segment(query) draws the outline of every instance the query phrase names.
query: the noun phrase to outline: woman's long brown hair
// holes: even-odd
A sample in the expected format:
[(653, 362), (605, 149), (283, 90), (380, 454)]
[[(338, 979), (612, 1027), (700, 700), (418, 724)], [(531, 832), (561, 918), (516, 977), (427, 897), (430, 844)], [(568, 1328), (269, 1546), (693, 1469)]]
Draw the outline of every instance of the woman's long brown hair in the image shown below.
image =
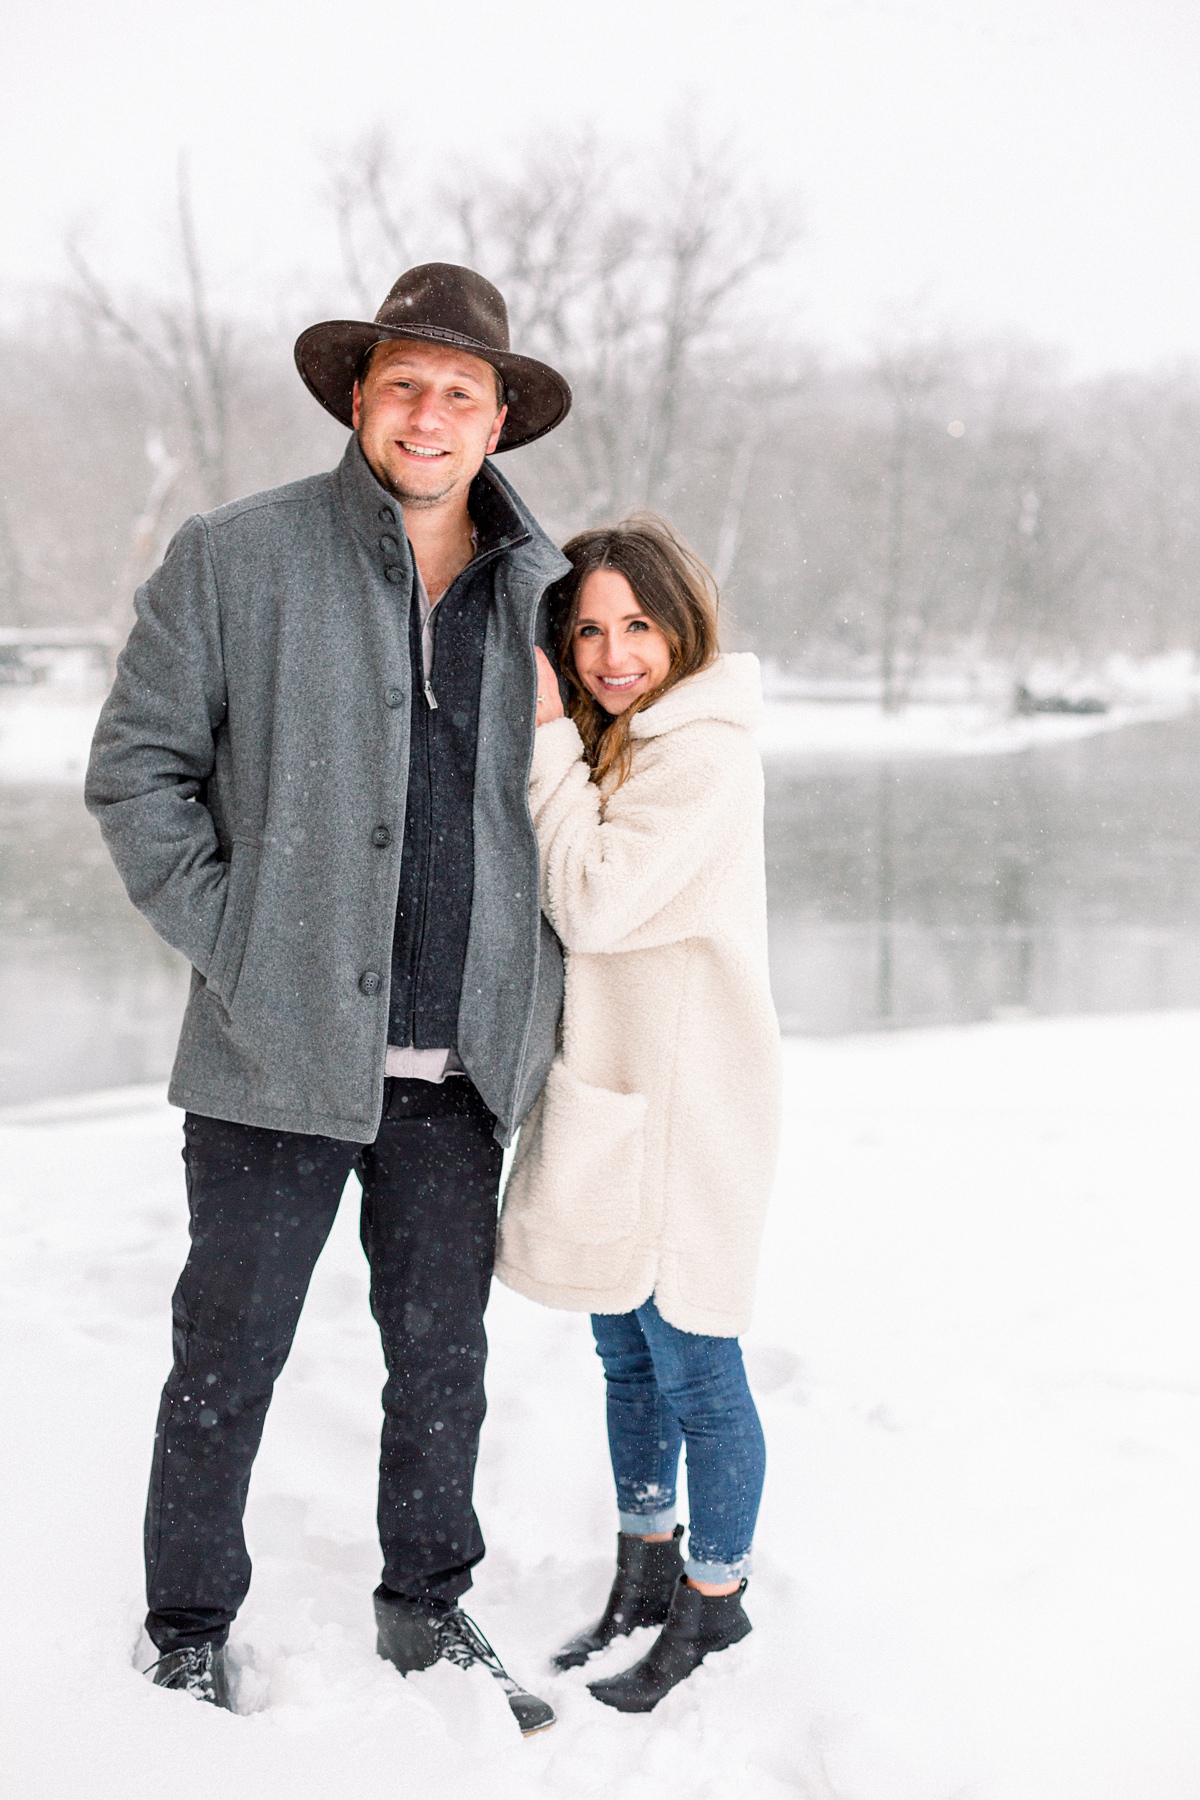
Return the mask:
[[(613, 526), (580, 532), (563, 547), (573, 569), (551, 590), (551, 625), (560, 665), (572, 691), (566, 709), (580, 732), (593, 781), (600, 783), (615, 770), (619, 786), (629, 773), (631, 758), (630, 725), (634, 714), (651, 705), (681, 681), (710, 665), (718, 655), (717, 586), (708, 569), (661, 516), (641, 512)], [(574, 637), (583, 582), (590, 573), (610, 569), (626, 578), (641, 609), (664, 634), (670, 649), (670, 667), (664, 680), (620, 714), (610, 715), (581, 682), (574, 661)]]

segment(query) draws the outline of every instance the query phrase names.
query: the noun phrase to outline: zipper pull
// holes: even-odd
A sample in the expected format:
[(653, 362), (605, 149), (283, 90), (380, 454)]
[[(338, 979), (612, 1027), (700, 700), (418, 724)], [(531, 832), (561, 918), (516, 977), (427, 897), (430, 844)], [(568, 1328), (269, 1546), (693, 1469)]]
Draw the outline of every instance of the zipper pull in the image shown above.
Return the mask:
[(438, 703), (429, 678), (426, 678), (424, 684), (424, 693), (429, 710), (438, 710)]

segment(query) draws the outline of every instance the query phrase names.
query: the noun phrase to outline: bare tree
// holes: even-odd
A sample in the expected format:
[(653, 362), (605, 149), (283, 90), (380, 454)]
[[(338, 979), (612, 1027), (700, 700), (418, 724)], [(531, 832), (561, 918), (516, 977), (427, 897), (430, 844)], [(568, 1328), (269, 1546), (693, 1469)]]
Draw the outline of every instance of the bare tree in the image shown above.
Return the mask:
[(113, 629), (112, 661), (115, 669), (115, 658), (132, 620), (132, 595), (160, 558), (164, 548), (166, 510), (181, 473), (181, 463), (169, 451), (160, 433), (151, 430), (145, 438), (145, 456), (149, 469), (141, 509), (131, 524), (120, 570), (114, 585), (111, 611), (107, 622)]
[(746, 504), (754, 458), (765, 429), (764, 408), (750, 413), (732, 464), (712, 566), (712, 573), (719, 589), (724, 587), (732, 572), (740, 545)]
[[(669, 494), (677, 470), (681, 424), (697, 352), (711, 346), (732, 302), (763, 269), (781, 259), (797, 238), (798, 228), (791, 204), (775, 198), (747, 194), (727, 143), (708, 150), (685, 137), (681, 159), (672, 172), (656, 222), (655, 249), (661, 269), (654, 376), (649, 395), (648, 442), (645, 460), (645, 499), (652, 503)], [(740, 445), (751, 445), (745, 453), (747, 472), (761, 424), (757, 408), (739, 433)]]
[[(879, 661), (883, 709), (894, 712), (903, 704), (905, 686), (901, 666), (906, 637), (916, 634), (927, 610), (928, 589), (923, 593), (914, 566), (918, 551), (913, 515), (917, 444), (928, 402), (945, 378), (942, 359), (933, 345), (911, 342), (880, 354), (874, 373), (888, 409), (887, 445), (883, 467), (884, 534), (880, 589)], [(913, 659), (910, 649), (908, 674), (911, 681)]]
[(162, 399), (183, 421), (193, 471), (206, 505), (214, 508), (230, 498), (230, 414), (234, 380), (231, 326), (216, 318), (209, 299), (196, 230), (186, 161), (179, 159), (176, 200), (178, 241), (184, 279), (184, 297), (174, 302), (160, 302), (146, 310), (144, 321), (120, 305), (73, 239), (66, 249), (78, 283), (77, 301), (87, 316), (110, 331), (136, 355), (151, 377)]
[(12, 532), (6, 506), (0, 500), (0, 618), (14, 622), (19, 615), (24, 582), (24, 571), (17, 545)]
[[(502, 286), (510, 305), (515, 342), (563, 368), (577, 395), (564, 429), (517, 454), (520, 485), (556, 535), (648, 503), (669, 511), (729, 589), (740, 636), (783, 664), (843, 675), (879, 671), (888, 706), (900, 706), (934, 656), (1004, 659), (1020, 677), (1034, 660), (1200, 648), (1200, 374), (1192, 368), (1071, 383), (1036, 346), (934, 343), (909, 334), (871, 364), (825, 365), (755, 303), (755, 285), (797, 235), (789, 204), (751, 191), (726, 146), (698, 145), (682, 130), (656, 155), (639, 158), (587, 133), (532, 145), (509, 160), (467, 167), (433, 194), (417, 191), (391, 139), (378, 133), (342, 156), (330, 188), (351, 307), (369, 317), (402, 266), (436, 257), (472, 263)], [(0, 602), (9, 618), (111, 622), (186, 510), (296, 477), (336, 455), (343, 441), (263, 336), (244, 325), (236, 338), (213, 301), (182, 165), (171, 230), (182, 272), (175, 294), (151, 300), (119, 298), (77, 244), (70, 247), (81, 333), (51, 338), (37, 313), (0, 329)], [(59, 529), (58, 487), (86, 441), (90, 470), (69, 537)]]
[(509, 174), (471, 166), (426, 202), (412, 194), (401, 159), (386, 136), (377, 132), (347, 152), (334, 174), (331, 192), (348, 283), (361, 306), (372, 307), (403, 264), (440, 255), (478, 267), (500, 286), (509, 303), (515, 340), (563, 368), (577, 392), (575, 414), (542, 454), (552, 462), (562, 513), (578, 525), (636, 505), (671, 505), (704, 457), (726, 456), (725, 487), (732, 493), (747, 477), (759, 428), (746, 416), (747, 398), (733, 381), (697, 384), (699, 356), (731, 331), (735, 304), (761, 271), (784, 255), (798, 236), (792, 202), (749, 192), (727, 145), (703, 146), (683, 132), (648, 168), (605, 147), (592, 133), (529, 147)]

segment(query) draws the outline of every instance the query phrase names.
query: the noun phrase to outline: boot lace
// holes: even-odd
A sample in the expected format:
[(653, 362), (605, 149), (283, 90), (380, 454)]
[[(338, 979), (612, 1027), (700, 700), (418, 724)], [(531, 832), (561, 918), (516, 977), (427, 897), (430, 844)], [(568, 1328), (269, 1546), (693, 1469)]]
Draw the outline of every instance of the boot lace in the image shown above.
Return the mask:
[(472, 1619), (455, 1606), (439, 1623), (439, 1651), (441, 1658), (465, 1669), (481, 1665), (497, 1680), (507, 1695), (523, 1695), (527, 1692), (506, 1671), (497, 1654)]
[(213, 1649), (211, 1643), (200, 1646), (188, 1646), (165, 1654), (142, 1673), (150, 1675), (165, 1664), (171, 1664), (170, 1677), (165, 1685), (211, 1702), (216, 1698), (213, 1670)]

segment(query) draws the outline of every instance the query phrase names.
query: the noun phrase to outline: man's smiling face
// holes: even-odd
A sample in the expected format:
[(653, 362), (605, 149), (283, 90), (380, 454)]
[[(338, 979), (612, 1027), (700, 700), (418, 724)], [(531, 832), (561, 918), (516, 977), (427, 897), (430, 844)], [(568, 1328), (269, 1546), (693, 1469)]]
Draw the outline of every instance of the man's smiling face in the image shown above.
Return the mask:
[(499, 402), (496, 374), (491, 365), (465, 352), (437, 345), (398, 340), (376, 347), (361, 383), (355, 382), (352, 420), (366, 458), (377, 478), (406, 506), (437, 506), (465, 494), (486, 456), (495, 448), (507, 411)]

